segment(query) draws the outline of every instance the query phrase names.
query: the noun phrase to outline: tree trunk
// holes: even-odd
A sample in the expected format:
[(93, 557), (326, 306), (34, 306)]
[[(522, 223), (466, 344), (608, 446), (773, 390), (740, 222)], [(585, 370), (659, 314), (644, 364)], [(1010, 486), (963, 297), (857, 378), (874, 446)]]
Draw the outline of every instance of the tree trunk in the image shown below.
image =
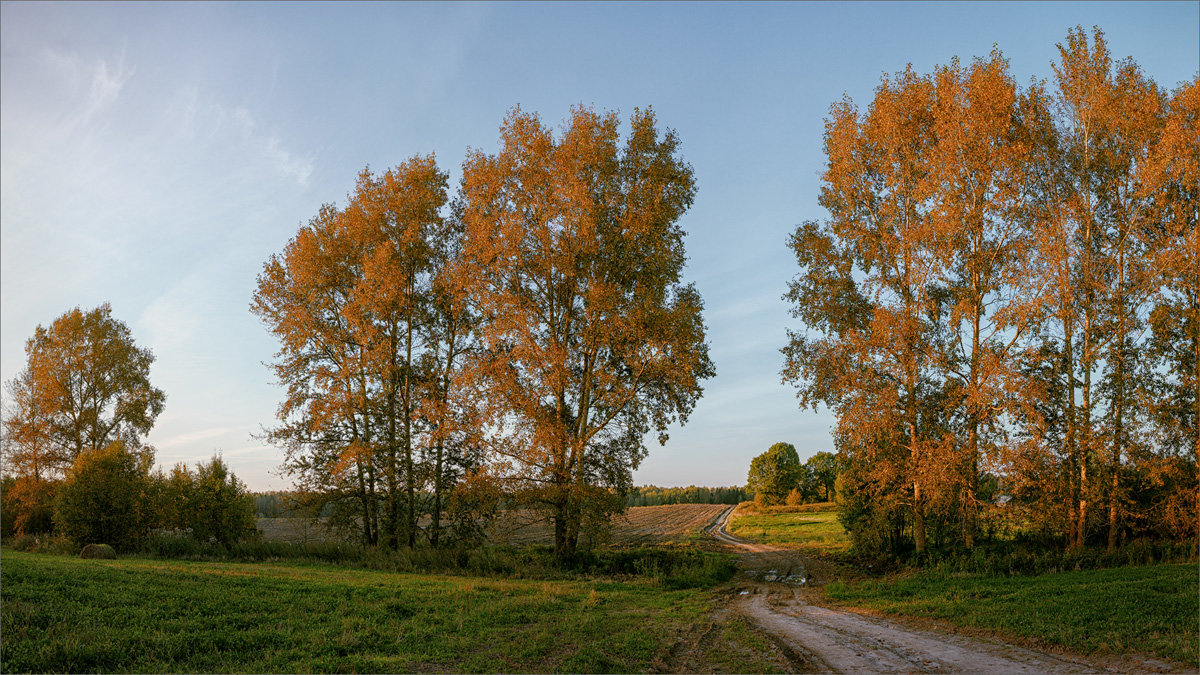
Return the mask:
[[(404, 407), (404, 446), (405, 455), (407, 518), (406, 517), (407, 541), (409, 549), (414, 548), (416, 543), (415, 481), (413, 457), (412, 426), (413, 407), (412, 402), (412, 318), (411, 313), (406, 320), (406, 353), (404, 373), (403, 403)], [(409, 297), (412, 297), (413, 290), (412, 279), (410, 274), (409, 291)]]
[(431, 546), (436, 550), (439, 546), (439, 540), (442, 504), (442, 484), (443, 444), (440, 439), (436, 446), (436, 451), (434, 472), (433, 497), (430, 539)]
[[(967, 549), (973, 548), (975, 544), (978, 518), (978, 498), (979, 434), (980, 422), (977, 404), (968, 402), (969, 419), (968, 454), (965, 481), (963, 536), (964, 544)], [(972, 275), (975, 288), (975, 302), (972, 320), (972, 349), (970, 369), (971, 395), (978, 396), (980, 387), (980, 376), (981, 360), (979, 355), (980, 343), (981, 302), (978, 288), (979, 284), (978, 273)]]
[(1123, 335), (1117, 335), (1120, 340), (1118, 348), (1119, 352), (1117, 367), (1114, 420), (1114, 436), (1112, 440), (1111, 471), (1111, 479), (1109, 500), (1107, 550), (1112, 551), (1116, 548), (1119, 525), (1120, 475), (1122, 448), (1125, 435), (1123, 413), (1124, 405), (1124, 346)]
[(1066, 377), (1067, 397), (1063, 400), (1066, 426), (1066, 439), (1068, 463), (1067, 486), (1067, 493), (1070, 504), (1069, 510), (1071, 519), (1068, 524), (1069, 548), (1076, 548), (1081, 545), (1077, 535), (1078, 530), (1077, 526), (1082, 495), (1077, 477), (1082, 475), (1076, 424), (1075, 384), (1073, 334), (1073, 322), (1067, 318), (1064, 322), (1064, 334), (1063, 371)]
[(1088, 355), (1090, 350), (1090, 319), (1085, 319), (1083, 339), (1083, 365), (1084, 369), (1083, 396), (1083, 417), (1080, 462), (1080, 500), (1078, 514), (1077, 540), (1076, 547), (1085, 546), (1087, 533), (1087, 514), (1089, 503), (1089, 484), (1088, 469), (1093, 442), (1093, 435), (1091, 415), (1091, 360)]
[(387, 442), (387, 473), (386, 477), (388, 496), (386, 531), (386, 541), (388, 546), (393, 549), (399, 548), (399, 516), (397, 468), (397, 458), (398, 444), (396, 424), (396, 406), (397, 372), (396, 353), (398, 347), (393, 323), (389, 332), (389, 355), (391, 368), (388, 375), (387, 410), (388, 437)]

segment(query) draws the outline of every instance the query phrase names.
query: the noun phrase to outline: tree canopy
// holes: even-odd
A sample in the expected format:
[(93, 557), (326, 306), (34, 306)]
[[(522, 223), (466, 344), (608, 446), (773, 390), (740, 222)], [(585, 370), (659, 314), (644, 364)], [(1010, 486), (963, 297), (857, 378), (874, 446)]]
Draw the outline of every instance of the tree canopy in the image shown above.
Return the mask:
[[(1195, 213), (1195, 162), (1195, 81), (1184, 84), (1169, 98), (1130, 59), (1114, 63), (1099, 29), (1090, 36), (1077, 27), (1060, 46), (1053, 82), (1016, 86), (999, 51), (964, 66), (955, 61), (926, 75), (907, 69), (882, 81), (865, 112), (848, 99), (833, 104), (826, 125), (826, 165), (820, 199), (830, 218), (800, 225), (789, 242), (801, 267), (785, 297), (806, 329), (789, 333), (783, 378), (797, 385), (802, 406), (828, 405), (836, 415), (835, 443), (849, 470), (843, 482), (853, 529), (874, 528), (877, 533), (857, 538), (895, 550), (911, 545), (919, 554), (932, 537), (973, 547), (995, 480), (1048, 536), (1063, 536), (1073, 548), (1104, 531), (1109, 549), (1121, 538), (1165, 524), (1185, 501), (1195, 506), (1194, 488), (1200, 455), (1194, 373), (1200, 341), (1191, 322), (1196, 314)], [(1193, 456), (1189, 470), (1176, 461), (1185, 445)], [(1177, 535), (1195, 536), (1194, 524), (1173, 528)]]
[(799, 488), (803, 474), (803, 470), (796, 448), (788, 443), (780, 442), (774, 444), (765, 452), (753, 458), (751, 462), (747, 480), (747, 490), (756, 493), (756, 499), (759, 495), (768, 504), (782, 503), (791, 491)]
[(82, 452), (100, 450), (120, 440), (131, 451), (137, 451), (165, 405), (165, 393), (149, 384), (149, 370), (155, 358), (149, 349), (136, 347), (127, 324), (113, 317), (108, 303), (87, 312), (76, 307), (60, 316), (48, 327), (39, 326), (25, 346), (27, 360), (25, 369), (7, 385), (9, 394), (4, 424), (6, 468), (15, 473), (42, 478), (62, 476)]
[(630, 134), (622, 143), (617, 115), (577, 108), (558, 137), (535, 116), (515, 109), (501, 127), (501, 150), (495, 156), (473, 151), (464, 162), (460, 195), (450, 202), (445, 177), (431, 156), (414, 158), (378, 177), (365, 169), (343, 209), (328, 204), (263, 268), (251, 309), (282, 342), (273, 371), (289, 392), (269, 437), (287, 450), (286, 469), (300, 479), (302, 489), (337, 507), (333, 519), (359, 526), (364, 542), (415, 545), (419, 532), (437, 546), (445, 517), (461, 532), (480, 520), (477, 512), (501, 490), (518, 503), (548, 510), (556, 525), (556, 551), (570, 558), (584, 529), (603, 525), (621, 507), (651, 430), (665, 441), (668, 424), (685, 421), (714, 367), (708, 358), (700, 295), (682, 280), (684, 234), (679, 222), (695, 195), (693, 170), (679, 157), (675, 132), (658, 130), (652, 111), (634, 111)]
[(617, 114), (575, 108), (557, 138), (535, 115), (514, 109), (501, 127), (501, 150), (494, 156), (475, 151), (465, 162), (462, 193), (464, 237), (460, 287), (479, 317), (480, 354), (473, 371), (488, 403), (489, 424), (503, 431), (491, 437), (490, 450), (513, 464), (515, 481), (527, 503), (548, 508), (554, 518), (556, 551), (567, 558), (574, 553), (582, 527), (589, 522), (606, 524), (610, 513), (621, 508), (620, 494), (631, 486), (631, 474), (646, 453), (642, 438), (653, 429), (664, 442), (669, 423), (685, 420), (702, 391), (701, 382), (715, 373), (706, 348), (701, 299), (695, 288), (680, 281), (685, 258), (683, 232), (679, 222), (695, 195), (693, 171), (678, 155), (679, 140), (673, 131), (659, 132), (652, 110), (634, 110), (630, 135), (621, 142)]

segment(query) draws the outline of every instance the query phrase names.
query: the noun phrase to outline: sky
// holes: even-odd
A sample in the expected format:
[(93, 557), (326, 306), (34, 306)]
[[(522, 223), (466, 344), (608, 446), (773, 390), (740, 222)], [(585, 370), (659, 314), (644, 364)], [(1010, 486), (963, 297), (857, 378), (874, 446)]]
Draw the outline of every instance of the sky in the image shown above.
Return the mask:
[(279, 345), (247, 308), (263, 265), (326, 203), (342, 203), (364, 165), (380, 171), (431, 151), (456, 186), (468, 148), (494, 153), (503, 116), (517, 104), (556, 128), (576, 104), (617, 111), (626, 122), (635, 107), (653, 106), (660, 126), (674, 128), (699, 185), (696, 201), (682, 219), (689, 259), (685, 274), (705, 298), (710, 354), (718, 370), (684, 427), (673, 427), (665, 446), (648, 437), (650, 453), (633, 476), (638, 485), (743, 485), (751, 458), (780, 440), (795, 445), (802, 458), (832, 449), (831, 414), (798, 409), (794, 387), (779, 382), (786, 328), (800, 329), (781, 297), (798, 268), (786, 241), (799, 222), (827, 217), (817, 201), (824, 162), (822, 134), (829, 105), (848, 95), (864, 109), (882, 75), (913, 66), (918, 72), (1002, 50), (1018, 83), (1050, 78), (1058, 44), (1075, 25), (1104, 29), (1113, 58), (1133, 57), (1145, 73), (1170, 90), (1200, 68), (1200, 2), (941, 3), (315, 3), (0, 3), (0, 7), (0, 379), (8, 383), (25, 365), (24, 343), (36, 329), (76, 306), (89, 310), (104, 302), (156, 356), (150, 379), (168, 398), (149, 439), (163, 468), (220, 454), (251, 490), (288, 489), (292, 481), (279, 473), (282, 453), (255, 438), (274, 418), (283, 394), (267, 367)]

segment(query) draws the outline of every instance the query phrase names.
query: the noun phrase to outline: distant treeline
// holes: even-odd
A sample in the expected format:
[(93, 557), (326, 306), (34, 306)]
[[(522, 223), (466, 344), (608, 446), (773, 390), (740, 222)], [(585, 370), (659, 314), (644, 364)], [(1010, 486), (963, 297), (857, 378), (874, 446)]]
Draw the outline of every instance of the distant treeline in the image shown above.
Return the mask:
[[(254, 501), (254, 509), (256, 517), (279, 517), (312, 516), (312, 508), (307, 508), (305, 504), (301, 499), (299, 493), (292, 491), (266, 491), (251, 493)], [(322, 511), (329, 511), (327, 505)], [(328, 516), (328, 513), (321, 513), (322, 516)]]
[(728, 487), (699, 487), (695, 486), (679, 487), (640, 486), (632, 488), (625, 500), (625, 506), (651, 506), (673, 504), (733, 504), (752, 499), (754, 495), (743, 487), (734, 486)]
[[(675, 504), (734, 504), (753, 499), (754, 494), (743, 487), (736, 486), (724, 487), (662, 487), (650, 485), (632, 488), (625, 498), (625, 506), (651, 506)], [(304, 507), (299, 499), (298, 493), (291, 491), (267, 491), (253, 493), (255, 515), (261, 517), (312, 516), (311, 509)], [(320, 514), (327, 517), (328, 512)]]

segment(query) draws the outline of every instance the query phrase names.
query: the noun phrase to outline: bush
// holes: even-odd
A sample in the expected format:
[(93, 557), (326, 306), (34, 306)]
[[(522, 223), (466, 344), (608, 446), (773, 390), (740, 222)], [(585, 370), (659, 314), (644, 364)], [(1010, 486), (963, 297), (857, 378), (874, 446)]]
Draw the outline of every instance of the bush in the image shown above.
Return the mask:
[(119, 550), (131, 550), (144, 540), (152, 524), (153, 515), (148, 455), (135, 455), (127, 450), (123, 442), (117, 441), (99, 450), (82, 452), (76, 459), (66, 478), (59, 487), (55, 499), (54, 523), (58, 531), (78, 544), (106, 543)]
[(198, 464), (194, 474), (183, 464), (177, 465), (162, 483), (164, 524), (171, 528), (190, 532), (193, 538), (202, 544), (215, 542), (225, 547), (252, 536), (257, 532), (254, 515), (254, 501), (242, 482), (232, 473), (220, 457), (215, 456), (208, 462)]
[(56, 483), (31, 476), (22, 476), (17, 478), (5, 477), (0, 494), (0, 535), (7, 537), (13, 535), (49, 533), (53, 530), (54, 497), (56, 489)]
[(51, 534), (36, 535), (32, 534), (17, 535), (11, 544), (14, 550), (24, 552), (73, 556), (79, 552), (80, 546), (68, 538), (61, 535)]

